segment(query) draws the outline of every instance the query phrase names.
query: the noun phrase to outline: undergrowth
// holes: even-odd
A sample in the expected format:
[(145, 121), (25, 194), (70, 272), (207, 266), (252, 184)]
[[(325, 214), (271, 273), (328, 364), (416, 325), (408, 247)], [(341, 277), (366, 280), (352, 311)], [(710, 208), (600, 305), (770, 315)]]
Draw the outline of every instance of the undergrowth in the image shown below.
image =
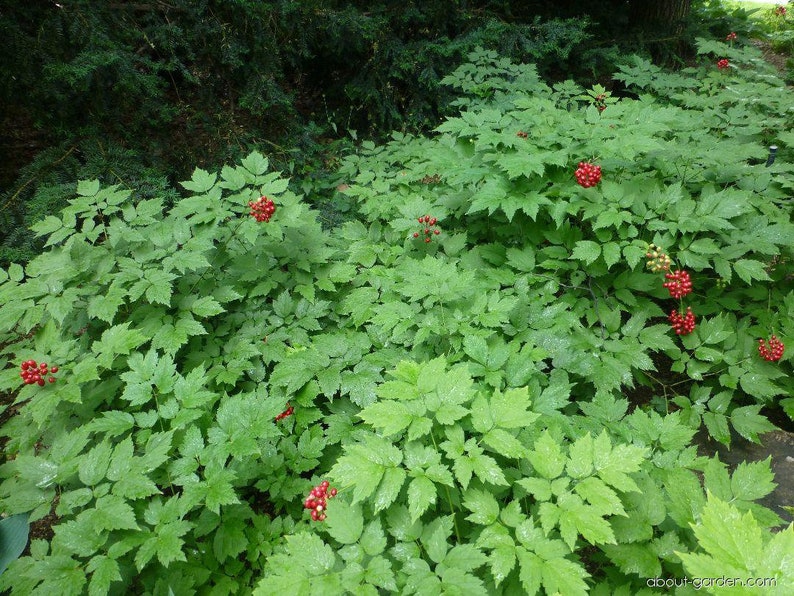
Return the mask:
[[(38, 540), (0, 576), (0, 588), (15, 594), (355, 593), (456, 594), (654, 594), (654, 578), (768, 578), (767, 593), (789, 593), (793, 587), (794, 529), (757, 502), (775, 488), (769, 460), (728, 468), (715, 457), (699, 457), (691, 439), (700, 428), (727, 445), (733, 431), (754, 442), (774, 426), (759, 413), (764, 405), (794, 417), (790, 348), (780, 359), (762, 357), (757, 341), (775, 336), (790, 344), (794, 306), (791, 199), (794, 188), (790, 93), (754, 50), (702, 39), (699, 64), (672, 75), (637, 57), (621, 66), (617, 76), (638, 99), (618, 98), (568, 82), (549, 87), (531, 65), (517, 65), (481, 49), (443, 82), (460, 95), (457, 112), (425, 137), (396, 132), (388, 144), (367, 143), (339, 160), (333, 189), (308, 180), (297, 190), (257, 151), (216, 173), (197, 168), (172, 207), (162, 195), (146, 197), (123, 187), (83, 179), (66, 209), (48, 214), (32, 228), (47, 248), (42, 255), (0, 271), (0, 390), (13, 393), (19, 411), (0, 430), (6, 442), (0, 473), (0, 509), (5, 515), (57, 516), (52, 541)], [(324, 228), (309, 201), (317, 190), (348, 200), (350, 221)], [(19, 369), (29, 359), (59, 367), (56, 382), (22, 384)], [(311, 522), (305, 499), (326, 477), (338, 493)], [(691, 278), (692, 290), (666, 288), (661, 252)], [(663, 409), (631, 408), (625, 393), (641, 385)], [(249, 206), (264, 195), (276, 208), (260, 223), (249, 217)], [(674, 334), (669, 318), (688, 307), (696, 320)], [(656, 377), (660, 356), (685, 383)], [(573, 175), (580, 162), (600, 165), (589, 169), (587, 189)], [(777, 160), (767, 167), (768, 144), (778, 144)]]

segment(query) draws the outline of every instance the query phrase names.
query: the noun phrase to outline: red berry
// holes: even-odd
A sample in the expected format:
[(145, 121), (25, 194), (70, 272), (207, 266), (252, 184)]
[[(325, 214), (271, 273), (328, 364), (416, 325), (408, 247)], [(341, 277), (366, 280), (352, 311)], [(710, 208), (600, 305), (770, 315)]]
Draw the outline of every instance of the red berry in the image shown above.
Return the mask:
[(431, 238), (430, 237), (426, 237), (425, 240), (426, 244), (427, 243), (431, 242)]
[(758, 350), (761, 357), (770, 362), (779, 361), (783, 355), (785, 347), (783, 343), (774, 335), (772, 335), (768, 343), (768, 347), (765, 343), (765, 340), (759, 338), (759, 343)]
[(335, 497), (337, 494), (337, 489), (335, 488), (331, 488), (329, 492), (329, 493), (331, 497)]
[(683, 270), (666, 274), (664, 277), (670, 281), (663, 283), (663, 287), (667, 288), (671, 297), (679, 299), (688, 294), (692, 291), (692, 286), (690, 277), (687, 271)]
[(435, 235), (439, 235), (440, 234), (440, 230), (436, 229), (435, 228), (434, 233)]
[(417, 232), (416, 231), (413, 235), (414, 238), (418, 238), (419, 237), (419, 233)]
[(51, 374), (52, 373), (57, 373), (59, 369), (57, 366), (55, 366), (50, 369)]
[(53, 377), (51, 375), (48, 379), (49, 384), (50, 383), (53, 383), (57, 380)]
[(36, 381), (39, 386), (43, 386), (45, 385), (45, 381), (42, 379), (40, 378)]

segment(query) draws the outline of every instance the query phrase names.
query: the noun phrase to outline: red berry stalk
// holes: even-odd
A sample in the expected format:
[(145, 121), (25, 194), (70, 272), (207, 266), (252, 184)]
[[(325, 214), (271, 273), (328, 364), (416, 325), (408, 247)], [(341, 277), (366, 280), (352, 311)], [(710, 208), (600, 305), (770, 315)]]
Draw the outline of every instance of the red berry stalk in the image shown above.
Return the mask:
[(695, 329), (695, 316), (692, 311), (691, 307), (687, 307), (686, 314), (682, 316), (677, 310), (672, 310), (668, 318), (674, 331), (678, 335), (688, 335)]
[(663, 287), (667, 288), (671, 297), (677, 299), (684, 297), (692, 291), (692, 285), (690, 277), (687, 271), (682, 270), (671, 273), (666, 273), (665, 278), (669, 280), (663, 284)]
[(758, 350), (761, 357), (765, 360), (772, 362), (779, 361), (783, 355), (785, 347), (783, 343), (773, 334), (769, 340), (767, 345), (764, 339), (758, 339), (759, 343)]
[(575, 173), (575, 177), (579, 185), (585, 188), (596, 186), (601, 179), (601, 167), (588, 162), (580, 162)]
[(294, 408), (289, 404), (291, 403), (287, 402), (286, 407), (286, 409), (275, 417), (275, 421), (277, 422), (284, 418), (288, 417), (294, 413)]
[(257, 222), (268, 222), (274, 213), (276, 208), (273, 201), (265, 196), (261, 196), (257, 201), (252, 201), (248, 203), (249, 207), (251, 208), (250, 215), (255, 218)]
[[(59, 371), (58, 366), (48, 367), (47, 363), (43, 362), (39, 364), (34, 360), (28, 360), (21, 363), (20, 370), (20, 376), (25, 384), (37, 384), (40, 386), (45, 386), (45, 378), (49, 374), (55, 374)], [(57, 379), (50, 375), (46, 380), (50, 383), (54, 383)]]
[(313, 521), (324, 521), (326, 518), (327, 499), (337, 496), (337, 489), (330, 486), (329, 482), (325, 480), (311, 490), (309, 495), (304, 502), (304, 508), (311, 511), (310, 516)]
[[(437, 224), (437, 218), (426, 215), (416, 219), (423, 226), (422, 232), (424, 235), (424, 243), (430, 243), (432, 239), (432, 235), (440, 235), (440, 230)], [(417, 239), (421, 236), (420, 232), (413, 232), (413, 238)]]

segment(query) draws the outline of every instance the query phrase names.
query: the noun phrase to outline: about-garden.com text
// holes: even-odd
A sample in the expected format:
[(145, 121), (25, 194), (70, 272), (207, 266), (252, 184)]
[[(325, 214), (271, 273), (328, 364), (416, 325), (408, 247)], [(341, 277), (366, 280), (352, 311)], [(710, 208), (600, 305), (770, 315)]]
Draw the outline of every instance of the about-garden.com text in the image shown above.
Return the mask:
[(777, 579), (760, 577), (752, 578), (730, 577), (723, 576), (719, 577), (697, 577), (691, 578), (687, 577), (679, 578), (650, 578), (646, 581), (646, 585), (651, 588), (666, 588), (670, 589), (690, 585), (696, 590), (720, 587), (772, 588), (777, 586)]

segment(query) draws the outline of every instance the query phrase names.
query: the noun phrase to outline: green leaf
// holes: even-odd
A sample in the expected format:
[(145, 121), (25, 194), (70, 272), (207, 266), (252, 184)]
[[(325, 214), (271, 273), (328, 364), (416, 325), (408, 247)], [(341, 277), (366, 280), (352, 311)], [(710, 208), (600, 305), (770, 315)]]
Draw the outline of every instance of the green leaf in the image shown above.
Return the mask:
[(526, 247), (521, 250), (514, 248), (510, 248), (506, 251), (507, 263), (512, 267), (518, 271), (525, 272), (533, 272), (535, 268), (535, 255), (534, 250), (530, 247)]
[(603, 257), (608, 269), (620, 261), (621, 257), (621, 253), (620, 244), (613, 242), (609, 242), (604, 244), (602, 249)]
[(116, 355), (128, 355), (132, 350), (145, 342), (147, 338), (139, 331), (135, 329), (129, 329), (130, 322), (122, 324), (114, 326), (104, 331), (100, 341), (95, 341), (91, 347), (92, 352), (97, 355), (97, 361), (106, 368), (110, 368)]
[(757, 373), (747, 372), (740, 379), (741, 388), (748, 394), (754, 397), (765, 399), (771, 398), (777, 395), (784, 394), (783, 390), (779, 388), (764, 375)]
[(759, 414), (762, 405), (752, 405), (743, 407), (735, 408), (731, 414), (730, 418), (733, 426), (739, 434), (749, 441), (760, 444), (759, 435), (776, 430), (778, 429), (766, 417)]
[(515, 566), (516, 562), (516, 549), (512, 546), (501, 546), (494, 549), (491, 553), (488, 561), (491, 568), (491, 573), (495, 583), (497, 586), (505, 579)]
[(591, 505), (602, 515), (613, 515), (611, 514), (625, 515), (625, 511), (622, 502), (616, 493), (601, 480), (594, 477), (586, 478), (575, 486), (575, 492), (584, 499)]
[(518, 459), (524, 457), (527, 453), (527, 448), (517, 439), (506, 431), (498, 428), (488, 431), (482, 438), (482, 442), (490, 447), (494, 453), (500, 454), (506, 457)]
[(770, 468), (771, 455), (766, 460), (753, 462), (741, 462), (734, 471), (731, 478), (731, 492), (735, 498), (747, 501), (752, 501), (763, 498), (772, 492), (778, 485), (773, 481), (774, 475)]
[(269, 163), (267, 158), (257, 151), (251, 153), (241, 161), (243, 167), (249, 172), (254, 175), (257, 176), (264, 174), (267, 170), (269, 166)]
[(458, 544), (448, 551), (443, 561), (443, 565), (453, 568), (459, 569), (463, 571), (472, 571), (485, 564), (489, 558), (473, 544)]
[(328, 500), (326, 525), (330, 536), (335, 540), (341, 544), (353, 544), (357, 542), (363, 531), (363, 517), (360, 506), (350, 504), (341, 499), (332, 499)]
[(388, 400), (375, 403), (367, 407), (359, 413), (359, 417), (376, 428), (378, 428), (384, 436), (388, 436), (398, 434), (407, 428), (411, 423), (413, 418), (408, 409), (404, 404), (397, 402)]
[(383, 553), (387, 545), (387, 540), (381, 524), (380, 518), (377, 517), (368, 524), (360, 538), (359, 543), (364, 551), (367, 555), (374, 556)]
[(747, 283), (751, 284), (753, 279), (769, 281), (771, 279), (766, 272), (763, 263), (754, 260), (740, 259), (733, 263), (733, 268), (739, 277)]
[(85, 570), (92, 575), (89, 585), (89, 596), (98, 596), (110, 593), (110, 587), (113, 582), (122, 581), (119, 565), (117, 561), (101, 554), (93, 557), (88, 563)]
[(197, 299), (190, 308), (193, 313), (200, 317), (211, 317), (226, 311), (214, 298), (207, 296)]
[(587, 265), (592, 264), (601, 254), (601, 245), (595, 242), (587, 240), (581, 240), (576, 243), (571, 258), (583, 261)]
[(110, 464), (111, 456), (111, 446), (105, 441), (97, 445), (79, 459), (78, 476), (81, 482), (87, 486), (94, 486), (103, 480)]
[(551, 436), (548, 431), (544, 430), (540, 437), (535, 443), (532, 451), (529, 452), (528, 459), (538, 474), (547, 479), (555, 479), (561, 475), (565, 466), (565, 457), (562, 452), (558, 443)]
[(135, 514), (131, 506), (121, 498), (116, 496), (106, 495), (96, 500), (95, 509), (89, 511), (90, 515), (95, 531), (108, 530), (121, 530), (125, 529), (134, 530), (139, 530), (138, 526), (136, 522)]
[(22, 553), (27, 545), (30, 526), (28, 522), (28, 514), (15, 514), (0, 520), (0, 574), (2, 574), (10, 563), (18, 558)]
[(220, 505), (229, 505), (239, 503), (236, 493), (231, 481), (235, 479), (235, 475), (233, 471), (226, 469), (222, 469), (206, 473), (206, 485), (205, 502), (207, 509), (217, 514), (220, 510)]
[(571, 478), (584, 478), (593, 473), (593, 441), (590, 432), (577, 440), (569, 447), (568, 460), (566, 467), (568, 474)]
[(193, 173), (191, 180), (180, 183), (184, 188), (198, 194), (207, 192), (213, 187), (217, 178), (217, 174), (212, 174), (200, 168), (196, 168)]
[(629, 574), (636, 574), (643, 578), (655, 578), (660, 576), (661, 572), (661, 566), (658, 555), (647, 544), (619, 544), (617, 545), (603, 545), (600, 547), (606, 553), (610, 560), (617, 564), (618, 568), (624, 573)]
[(34, 224), (31, 228), (35, 233), (37, 237), (48, 235), (62, 228), (63, 224), (62, 220), (52, 215), (48, 215), (43, 219)]
[(394, 467), (396, 468), (387, 468), (384, 472), (381, 480), (374, 495), (371, 500), (373, 509), (376, 513), (385, 509), (391, 505), (396, 499), (404, 483), (407, 474), (403, 468)]
[(480, 525), (489, 525), (495, 522), (499, 515), (499, 504), (490, 492), (473, 488), (466, 491), (464, 498), (463, 506), (472, 512), (466, 519)]
[(742, 515), (736, 507), (709, 494), (699, 522), (693, 528), (696, 539), (704, 553), (675, 553), (681, 558), (688, 573), (700, 577), (716, 577), (714, 570), (729, 577), (767, 577), (776, 579), (776, 589), (785, 594), (794, 588), (794, 574), (790, 570), (794, 560), (794, 550), (782, 551), (775, 548), (779, 544), (794, 545), (794, 527), (790, 526), (772, 539), (769, 533), (764, 534), (750, 511)]
[(590, 544), (615, 544), (616, 540), (611, 526), (594, 507), (584, 504), (578, 496), (567, 494), (557, 500), (560, 511), (559, 523), (561, 536), (572, 551), (577, 539), (577, 533), (582, 535)]
[(639, 335), (640, 342), (651, 350), (678, 350), (679, 348), (671, 338), (669, 334), (670, 327), (666, 325), (654, 325), (643, 329)]
[(453, 524), (453, 520), (452, 516), (444, 516), (435, 519), (428, 523), (422, 532), (421, 538), (421, 542), (425, 549), (429, 558), (435, 563), (441, 563), (444, 559), (449, 549), (448, 541), (452, 533)]
[(490, 400), (490, 411), (495, 425), (502, 428), (525, 428), (531, 426), (541, 415), (528, 410), (531, 406), (528, 387), (506, 389), (504, 393), (495, 391)]
[(430, 506), (436, 502), (436, 489), (434, 483), (424, 476), (420, 476), (413, 479), (408, 487), (408, 498), (409, 510), (412, 521), (416, 521)]
[(96, 195), (99, 191), (100, 183), (98, 179), (94, 179), (92, 180), (79, 180), (77, 187), (77, 194), (81, 196), (88, 197), (92, 197)]

